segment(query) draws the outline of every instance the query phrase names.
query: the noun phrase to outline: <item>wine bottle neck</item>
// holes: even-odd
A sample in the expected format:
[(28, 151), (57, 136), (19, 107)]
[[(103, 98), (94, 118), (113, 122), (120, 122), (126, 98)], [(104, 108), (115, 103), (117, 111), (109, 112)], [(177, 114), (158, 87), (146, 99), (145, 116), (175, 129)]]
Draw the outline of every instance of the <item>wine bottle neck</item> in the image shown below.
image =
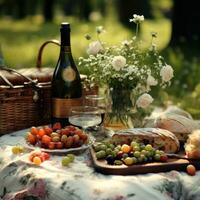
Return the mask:
[(61, 30), (61, 52), (71, 52), (70, 36), (70, 29), (65, 29), (61, 28), (60, 32)]
[(70, 30), (61, 30), (61, 46), (70, 46)]

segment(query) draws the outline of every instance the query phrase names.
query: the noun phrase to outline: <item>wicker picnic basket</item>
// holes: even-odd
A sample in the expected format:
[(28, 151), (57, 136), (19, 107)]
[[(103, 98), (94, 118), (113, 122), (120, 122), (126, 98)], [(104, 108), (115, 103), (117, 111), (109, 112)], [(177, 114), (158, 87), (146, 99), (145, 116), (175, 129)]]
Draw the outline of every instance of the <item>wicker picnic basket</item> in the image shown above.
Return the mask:
[[(59, 45), (59, 42), (56, 40), (51, 40), (45, 42), (40, 48), (38, 54), (36, 67), (34, 68), (15, 70), (4, 66), (0, 66), (0, 135), (23, 129), (28, 127), (49, 124), (51, 119), (51, 80), (54, 68), (41, 68), (42, 58), (42, 53), (44, 48), (47, 44), (52, 43)], [(83, 90), (84, 95), (87, 94), (95, 94), (97, 91), (97, 87), (90, 90)]]

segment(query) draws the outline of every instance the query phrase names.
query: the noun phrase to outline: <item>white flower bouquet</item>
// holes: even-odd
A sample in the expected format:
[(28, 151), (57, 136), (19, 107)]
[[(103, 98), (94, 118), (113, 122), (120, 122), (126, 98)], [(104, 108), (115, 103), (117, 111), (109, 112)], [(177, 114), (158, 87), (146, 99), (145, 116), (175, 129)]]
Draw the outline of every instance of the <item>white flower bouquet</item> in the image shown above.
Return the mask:
[[(151, 33), (152, 38), (152, 42), (149, 48), (145, 49), (142, 47), (141, 42), (138, 38), (138, 34), (139, 24), (144, 20), (144, 16), (133, 15), (133, 19), (129, 21), (136, 23), (136, 35), (129, 40), (126, 40), (115, 46), (107, 46), (104, 42), (100, 40), (100, 36), (104, 31), (102, 26), (96, 28), (98, 39), (90, 43), (86, 53), (90, 54), (87, 58), (79, 57), (79, 67), (84, 68), (88, 71), (88, 77), (92, 84), (94, 83), (100, 85), (108, 85), (111, 90), (113, 110), (116, 110), (115, 115), (121, 111), (127, 112), (131, 110), (135, 113), (143, 113), (153, 101), (153, 98), (150, 94), (152, 87), (157, 86), (164, 88), (170, 85), (170, 81), (173, 76), (173, 68), (165, 62), (164, 58), (158, 52), (154, 43), (154, 38), (157, 36), (156, 33)], [(123, 100), (126, 95), (121, 96), (120, 91), (125, 91), (123, 90), (130, 91), (127, 95), (130, 100)], [(93, 39), (90, 35), (86, 35), (86, 39), (91, 40)]]

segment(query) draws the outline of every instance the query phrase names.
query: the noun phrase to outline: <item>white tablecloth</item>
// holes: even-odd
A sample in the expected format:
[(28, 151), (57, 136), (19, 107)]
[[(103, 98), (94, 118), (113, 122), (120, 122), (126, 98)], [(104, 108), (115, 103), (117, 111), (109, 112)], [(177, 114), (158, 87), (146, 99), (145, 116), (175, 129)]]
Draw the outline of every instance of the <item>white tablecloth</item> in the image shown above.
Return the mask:
[(123, 199), (132, 200), (167, 200), (171, 199), (182, 200), (200, 200), (200, 172), (197, 172), (196, 176), (190, 176), (183, 172), (171, 171), (167, 173), (163, 173), (126, 176), (104, 175), (96, 172), (92, 167), (90, 159), (90, 155), (88, 151), (76, 156), (75, 161), (68, 167), (62, 167), (61, 162), (62, 156), (56, 155), (52, 155), (49, 161), (45, 161), (39, 167), (31, 163), (28, 158), (30, 152), (18, 155), (13, 155), (11, 150), (14, 145), (18, 144), (22, 145), (25, 143), (24, 136), (27, 130), (23, 130), (11, 134), (5, 135), (0, 137), (0, 199), (5, 200), (11, 199), (24, 200), (28, 199), (65, 200), (125, 200)]

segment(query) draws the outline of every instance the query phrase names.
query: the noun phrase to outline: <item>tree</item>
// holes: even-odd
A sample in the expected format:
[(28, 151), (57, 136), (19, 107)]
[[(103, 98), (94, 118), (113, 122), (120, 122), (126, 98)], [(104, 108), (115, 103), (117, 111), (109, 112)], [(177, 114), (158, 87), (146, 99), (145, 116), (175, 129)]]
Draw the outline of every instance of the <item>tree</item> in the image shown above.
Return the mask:
[(152, 17), (151, 8), (149, 1), (150, 0), (117, 0), (116, 5), (117, 5), (117, 9), (119, 16), (119, 20), (125, 25), (132, 28), (132, 23), (130, 26), (129, 19), (131, 19), (133, 16), (133, 14), (144, 15), (145, 18), (150, 18)]
[(196, 0), (189, 0), (191, 1), (185, 0), (173, 0), (174, 4), (173, 8), (172, 23), (172, 34), (170, 43), (172, 46), (185, 45), (196, 46), (200, 44), (199, 39), (200, 41), (200, 28), (199, 24), (200, 20), (200, 11), (199, 2)]
[(81, 20), (85, 20), (87, 21), (89, 20), (89, 16), (92, 10), (91, 0), (79, 0), (79, 17)]

